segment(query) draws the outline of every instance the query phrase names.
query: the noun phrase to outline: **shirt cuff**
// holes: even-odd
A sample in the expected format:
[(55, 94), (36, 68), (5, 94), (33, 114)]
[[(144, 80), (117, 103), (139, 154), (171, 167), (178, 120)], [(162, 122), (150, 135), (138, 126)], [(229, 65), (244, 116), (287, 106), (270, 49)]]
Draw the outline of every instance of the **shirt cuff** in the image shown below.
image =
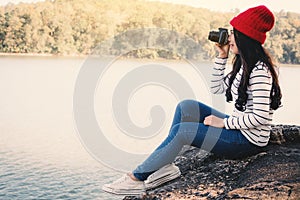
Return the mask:
[(230, 129), (230, 127), (228, 125), (228, 118), (224, 118), (223, 121), (225, 129)]

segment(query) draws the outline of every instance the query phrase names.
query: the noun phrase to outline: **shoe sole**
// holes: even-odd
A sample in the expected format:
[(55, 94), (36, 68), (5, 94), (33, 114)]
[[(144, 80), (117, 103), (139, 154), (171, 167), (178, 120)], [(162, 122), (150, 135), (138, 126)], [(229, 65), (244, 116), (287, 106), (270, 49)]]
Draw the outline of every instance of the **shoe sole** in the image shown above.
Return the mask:
[(122, 190), (117, 190), (104, 186), (102, 188), (103, 191), (114, 194), (119, 195), (140, 195), (141, 193), (145, 193), (146, 191), (147, 190), (138, 189), (134, 190), (136, 189), (127, 190), (121, 189)]
[(179, 170), (172, 174), (169, 174), (160, 178), (149, 183), (145, 183), (145, 190), (139, 189), (133, 190), (135, 189), (127, 190), (123, 189), (119, 190), (115, 190), (109, 187), (103, 186), (102, 189), (103, 191), (114, 194), (119, 195), (139, 195), (146, 192), (146, 190), (154, 189), (155, 188), (165, 183), (175, 179), (179, 177), (181, 174), (181, 172)]
[(165, 183), (175, 179), (179, 177), (181, 174), (181, 173), (179, 170), (172, 174), (169, 174), (158, 179), (148, 183), (145, 183), (145, 186), (146, 190), (152, 189), (157, 187)]

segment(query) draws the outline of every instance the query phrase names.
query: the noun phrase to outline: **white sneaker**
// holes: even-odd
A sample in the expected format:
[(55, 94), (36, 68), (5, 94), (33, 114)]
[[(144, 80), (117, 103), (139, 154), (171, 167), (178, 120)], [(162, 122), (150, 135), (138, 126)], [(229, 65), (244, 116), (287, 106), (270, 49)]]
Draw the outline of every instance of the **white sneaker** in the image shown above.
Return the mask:
[(105, 190), (103, 191), (107, 192), (120, 195), (138, 195), (144, 192), (145, 192), (145, 188), (144, 183), (143, 181), (136, 181), (132, 180), (127, 174), (110, 184), (107, 184), (103, 185), (102, 190)]
[(147, 189), (151, 189), (157, 187), (162, 184), (172, 180), (180, 176), (181, 174), (181, 173), (178, 167), (173, 163), (171, 164), (166, 165), (150, 175), (147, 179), (147, 180), (144, 181), (146, 190)]

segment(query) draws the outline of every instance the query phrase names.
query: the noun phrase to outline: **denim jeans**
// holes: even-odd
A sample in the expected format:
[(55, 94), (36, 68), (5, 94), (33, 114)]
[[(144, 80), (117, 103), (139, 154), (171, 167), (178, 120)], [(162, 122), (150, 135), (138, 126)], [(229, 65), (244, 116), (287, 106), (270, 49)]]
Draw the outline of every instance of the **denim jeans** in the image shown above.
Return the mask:
[(240, 130), (232, 129), (228, 130), (224, 128), (220, 128), (204, 125), (203, 122), (206, 116), (213, 115), (222, 118), (228, 117), (228, 116), (200, 102), (192, 100), (184, 100), (177, 105), (171, 128), (167, 137), (147, 159), (133, 171), (134, 176), (140, 180), (146, 180), (149, 175), (165, 165), (173, 162), (184, 145), (189, 145), (203, 149), (203, 150), (211, 152), (215, 154), (229, 158), (237, 158), (250, 155), (258, 152), (261, 148), (249, 142), (243, 135)]

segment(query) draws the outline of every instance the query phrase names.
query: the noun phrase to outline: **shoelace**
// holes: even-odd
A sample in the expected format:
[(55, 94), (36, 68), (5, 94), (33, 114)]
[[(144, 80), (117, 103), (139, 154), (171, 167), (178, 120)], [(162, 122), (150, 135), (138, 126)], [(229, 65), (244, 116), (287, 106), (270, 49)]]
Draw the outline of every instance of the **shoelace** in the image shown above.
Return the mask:
[(126, 181), (129, 177), (126, 175), (124, 175), (124, 176), (117, 180), (112, 183), (114, 184), (121, 183)]

